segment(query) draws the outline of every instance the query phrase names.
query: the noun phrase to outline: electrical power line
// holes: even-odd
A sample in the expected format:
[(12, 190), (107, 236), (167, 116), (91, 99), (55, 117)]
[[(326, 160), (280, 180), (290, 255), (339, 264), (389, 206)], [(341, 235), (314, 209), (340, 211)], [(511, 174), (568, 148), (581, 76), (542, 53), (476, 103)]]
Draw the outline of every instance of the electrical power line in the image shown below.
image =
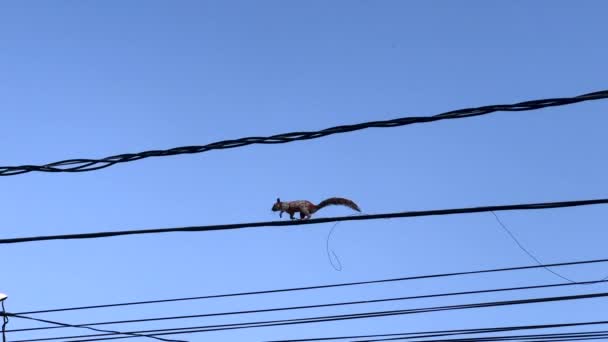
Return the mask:
[[(506, 332), (511, 331), (532, 330), (566, 328), (585, 326), (604, 325), (608, 324), (608, 321), (593, 321), (589, 322), (559, 323), (552, 324), (513, 326), (491, 327), (462, 329), (446, 330), (399, 333), (363, 335), (335, 336), (331, 337), (303, 338), (283, 340), (274, 340), (266, 342), (309, 342), (351, 339), (393, 337), (397, 337), (400, 339), (415, 339), (437, 337), (445, 336), (464, 335), (487, 333)], [(374, 340), (377, 341), (394, 340), (395, 339), (388, 339)]]
[(113, 330), (109, 330), (94, 328), (83, 324), (75, 325), (50, 320), (31, 317), (15, 314), (10, 314), (10, 316), (22, 319), (35, 321), (54, 325), (59, 328), (81, 328), (99, 332), (117, 334), (124, 335), (128, 335), (132, 337), (141, 337), (153, 339), (162, 341), (167, 342), (186, 342), (188, 341), (181, 340), (169, 339), (141, 334), (136, 333), (122, 332)]
[(264, 342), (306, 342), (329, 341), (335, 340), (372, 338), (393, 337), (408, 337), (413, 339), (445, 336), (464, 335), (516, 331), (553, 329), (600, 325), (607, 325), (608, 321), (588, 321), (584, 322), (562, 323), (527, 325), (492, 327), (460, 329), (442, 330), (412, 332), (360, 335), (338, 336), (326, 337), (304, 338), (291, 339), (271, 340)]
[[(567, 262), (537, 265), (519, 266), (500, 268), (444, 273), (421, 275), (353, 282), (329, 284), (288, 288), (221, 294), (163, 299), (106, 304), (38, 310), (16, 313), (20, 315), (24, 315), (83, 310), (97, 309), (152, 304), (221, 298), (268, 294), (292, 292), (345, 287), (386, 283), (438, 278), (506, 272), (536, 269), (550, 267), (562, 267), (582, 265), (587, 265), (608, 262), (608, 259), (594, 259), (592, 260), (586, 260)], [(576, 284), (594, 283), (599, 281), (591, 281), (589, 282), (580, 282)], [(568, 285), (564, 282), (564, 286)]]
[[(199, 332), (220, 331), (253, 328), (281, 326), (300, 324), (320, 323), (358, 319), (362, 319), (434, 312), (494, 307), (555, 302), (589, 299), (602, 298), (608, 297), (608, 292), (576, 295), (533, 298), (515, 300), (487, 302), (442, 306), (371, 312), (337, 315), (262, 321), (201, 326), (194, 327), (155, 329), (151, 330), (131, 331), (125, 332), (132, 334), (145, 334), (151, 336), (158, 336), (199, 333)], [(84, 342), (131, 338), (137, 336), (126, 336), (112, 337), (118, 334), (109, 333), (97, 334), (71, 336), (65, 336), (13, 341), (14, 342), (30, 342), (63, 340), (80, 338), (79, 342)]]
[[(313, 309), (333, 307), (390, 302), (455, 296), (514, 291), (518, 291), (562, 287), (577, 285), (586, 285), (604, 283), (608, 282), (608, 280), (601, 280), (576, 283), (571, 282), (551, 284), (490, 289), (442, 293), (412, 296), (386, 298), (343, 302), (296, 306), (237, 311), (213, 313), (148, 318), (114, 321), (83, 323), (76, 324), (75, 326), (82, 327), (90, 327), (104, 325), (111, 325), (163, 321), (223, 316), (232, 315), (253, 314), (294, 310)], [(20, 332), (46, 330), (56, 329), (70, 327), (75, 327), (72, 325), (65, 325), (61, 326), (39, 327), (8, 330), (6, 332)]]
[(42, 165), (0, 166), (0, 176), (6, 176), (22, 174), (30, 172), (84, 172), (102, 169), (120, 163), (129, 162), (151, 157), (171, 156), (175, 155), (201, 153), (213, 150), (235, 148), (255, 144), (279, 144), (302, 140), (311, 140), (335, 134), (351, 132), (369, 128), (377, 128), (396, 127), (413, 124), (478, 116), (500, 111), (523, 111), (534, 110), (549, 107), (567, 105), (587, 101), (598, 100), (608, 98), (608, 89), (573, 97), (545, 99), (527, 101), (514, 104), (485, 106), (451, 111), (428, 117), (406, 117), (390, 120), (366, 122), (357, 124), (337, 126), (318, 131), (284, 133), (266, 137), (250, 137), (220, 141), (201, 146), (186, 146), (163, 150), (155, 150), (136, 153), (131, 153), (116, 155), (100, 159), (94, 159), (82, 158), (65, 160)]
[[(388, 334), (366, 335), (359, 335), (339, 337), (335, 337), (312, 339), (282, 340), (282, 342), (316, 341), (346, 340), (345, 339), (368, 342), (375, 341), (392, 341), (416, 339), (416, 340), (425, 339), (421, 341), (458, 341), (462, 339), (436, 339), (436, 337), (466, 335), (484, 334), (500, 332), (518, 331), (528, 329), (539, 329), (537, 328), (523, 328), (510, 329), (506, 328), (496, 328), (473, 330), (469, 331), (463, 330), (444, 333), (435, 333), (423, 335), (418, 335), (419, 333)], [(461, 340), (469, 341), (479, 341), (479, 339), (494, 338), (500, 338), (501, 341), (507, 336), (511, 338), (520, 338), (524, 337), (528, 338), (535, 337), (554, 337), (565, 334), (582, 334), (597, 333), (588, 331), (578, 333), (574, 332), (566, 333), (540, 334), (518, 335), (503, 335), (504, 337), (495, 336), (481, 337), (471, 337)], [(428, 340), (428, 338), (433, 338), (432, 340)], [(605, 333), (603, 330), (601, 333)]]
[[(548, 342), (567, 341), (586, 340), (603, 339), (608, 338), (608, 330), (604, 330), (600, 331), (589, 331), (579, 332), (557, 333), (536, 334), (514, 335), (505, 335), (482, 337), (454, 338), (438, 339), (425, 339), (420, 341), (447, 342), (482, 342), (505, 341), (517, 340), (521, 342), (525, 341)], [(373, 342), (388, 341), (407, 340), (419, 337), (393, 337), (391, 338), (367, 339), (357, 341)]]
[(435, 216), (500, 211), (550, 209), (592, 205), (601, 204), (608, 204), (608, 198), (601, 199), (569, 201), (503, 205), (474, 207), (417, 211), (411, 211), (391, 213), (362, 215), (354, 216), (346, 216), (327, 218), (319, 218), (307, 220), (274, 221), (198, 226), (166, 228), (114, 231), (87, 233), (41, 236), (14, 238), (0, 239), (0, 244), (8, 244), (54, 240), (91, 239), (129, 235), (153, 234), (181, 232), (201, 232), (249, 228), (262, 227), (278, 227), (313, 224), (318, 224), (332, 222), (384, 219), (429, 216)]

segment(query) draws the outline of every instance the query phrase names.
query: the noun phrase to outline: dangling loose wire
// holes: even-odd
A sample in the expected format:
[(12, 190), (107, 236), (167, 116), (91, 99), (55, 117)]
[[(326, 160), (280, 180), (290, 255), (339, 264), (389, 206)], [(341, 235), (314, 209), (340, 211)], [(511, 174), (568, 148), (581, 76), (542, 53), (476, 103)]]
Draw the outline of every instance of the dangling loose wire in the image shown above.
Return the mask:
[[(326, 241), (326, 251), (329, 262), (333, 268), (337, 271), (342, 271), (343, 268), (340, 259), (336, 253), (332, 250), (331, 250), (329, 245), (331, 236), (333, 233), (336, 227), (339, 225), (340, 221), (334, 223), (327, 236)], [(364, 215), (366, 214), (362, 212), (360, 213), (362, 214), (354, 214), (348, 216)], [(337, 265), (335, 264), (334, 263), (333, 258), (336, 261)]]
[[(493, 211), (491, 211), (496, 220), (503, 229), (511, 238), (518, 246), (522, 251), (526, 253), (529, 257), (539, 265), (544, 265), (536, 256), (523, 246), (520, 242), (515, 236), (506, 226), (500, 219), (497, 214)], [(579, 282), (562, 275), (558, 272), (554, 271), (547, 267), (543, 267), (544, 269), (558, 277), (567, 281), (571, 283), (579, 283)], [(608, 275), (599, 280), (599, 281), (603, 281), (608, 280)]]
[[(340, 222), (336, 222), (332, 227), (329, 232), (326, 239), (326, 250), (328, 259), (332, 267), (337, 271), (341, 271), (342, 269), (342, 265), (339, 258), (336, 253), (332, 250), (330, 250), (329, 243), (332, 234), (334, 230)], [(332, 255), (337, 263), (337, 267), (334, 263), (333, 258), (332, 260)]]

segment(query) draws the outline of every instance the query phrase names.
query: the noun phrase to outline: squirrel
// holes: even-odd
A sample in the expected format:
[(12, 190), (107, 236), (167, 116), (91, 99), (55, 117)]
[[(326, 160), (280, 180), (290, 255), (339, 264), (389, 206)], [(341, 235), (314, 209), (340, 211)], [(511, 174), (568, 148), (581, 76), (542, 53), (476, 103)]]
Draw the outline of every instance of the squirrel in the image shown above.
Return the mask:
[(289, 213), (291, 220), (295, 219), (294, 214), (299, 211), (300, 215), (300, 219), (303, 220), (311, 218), (311, 215), (321, 209), (329, 205), (344, 205), (356, 211), (361, 212), (360, 208), (351, 200), (343, 198), (332, 197), (325, 200), (316, 205), (306, 200), (301, 200), (281, 202), (279, 197), (272, 207), (273, 212), (280, 211), (280, 217), (282, 217), (283, 212)]

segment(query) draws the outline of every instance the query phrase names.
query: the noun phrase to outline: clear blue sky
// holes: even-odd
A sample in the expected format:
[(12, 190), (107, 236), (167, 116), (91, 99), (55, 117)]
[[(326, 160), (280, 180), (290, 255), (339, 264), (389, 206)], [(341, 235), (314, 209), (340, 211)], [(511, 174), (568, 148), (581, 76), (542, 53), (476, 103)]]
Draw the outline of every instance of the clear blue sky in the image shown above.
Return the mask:
[[(341, 124), (439, 113), (458, 108), (580, 94), (607, 88), (607, 3), (600, 1), (105, 1), (3, 2), (0, 6), (0, 96), (2, 165), (39, 164), (73, 157), (91, 157), (207, 143), (230, 138), (324, 128)], [(272, 220), (279, 218), (269, 210), (276, 198), (318, 201), (331, 196), (352, 197), (366, 213), (607, 197), (606, 101), (529, 112), (509, 113), (398, 128), (368, 130), (311, 141), (145, 160), (82, 174), (30, 174), (2, 178), (0, 237), (11, 237)], [(78, 241), (60, 241), (0, 246), (0, 292), (8, 293), (7, 310), (15, 311), (278, 288), (528, 264), (532, 263), (498, 226), (490, 213), (458, 216), (341, 223), (330, 241), (345, 267), (340, 273), (330, 266), (324, 249), (330, 224), (277, 229), (267, 228), (220, 232), (149, 235)], [(192, 341), (241, 341), (607, 319), (604, 300), (439, 313), (346, 322), (176, 336)], [(203, 313), (509, 286), (561, 281), (544, 270), (496, 276), (427, 281), (286, 295), (136, 307), (129, 309), (50, 314), (42, 317), (73, 323)], [(499, 214), (505, 223), (544, 263), (606, 257), (606, 206)], [(187, 326), (415, 307), (607, 290), (606, 285), (581, 288), (398, 303), (301, 312), (204, 319), (113, 327), (121, 330)], [(563, 269), (564, 274), (581, 281), (608, 275), (608, 265)], [(86, 334), (86, 329), (9, 335), (11, 339)], [(316, 217), (352, 214), (347, 208), (333, 207), (317, 213)], [(10, 328), (28, 327), (33, 323), (12, 319)]]

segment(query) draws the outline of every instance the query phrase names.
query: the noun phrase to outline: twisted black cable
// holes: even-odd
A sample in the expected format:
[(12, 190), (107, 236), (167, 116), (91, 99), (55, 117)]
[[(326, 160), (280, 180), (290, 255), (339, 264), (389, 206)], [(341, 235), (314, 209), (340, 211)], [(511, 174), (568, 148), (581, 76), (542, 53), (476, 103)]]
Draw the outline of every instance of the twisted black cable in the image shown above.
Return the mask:
[(602, 204), (608, 204), (608, 198), (601, 199), (557, 202), (534, 203), (507, 205), (474, 207), (450, 209), (444, 209), (420, 211), (410, 211), (393, 213), (361, 215), (355, 216), (347, 216), (328, 218), (320, 218), (305, 220), (275, 221), (230, 224), (184, 227), (113, 231), (90, 233), (70, 234), (43, 236), (14, 238), (0, 239), (0, 244), (7, 244), (54, 240), (81, 239), (89, 239), (129, 235), (152, 234), (180, 232), (197, 232), (238, 229), (260, 227), (274, 227), (316, 224), (332, 222), (384, 219), (427, 216), (431, 216), (498, 211), (551, 209)]
[(514, 104), (486, 106), (456, 110), (428, 117), (406, 117), (390, 120), (366, 122), (357, 124), (337, 126), (318, 131), (298, 132), (293, 132), (263, 137), (248, 137), (216, 142), (201, 146), (186, 146), (163, 150), (154, 150), (137, 153), (130, 153), (111, 156), (100, 159), (70, 159), (42, 165), (0, 166), (0, 176), (16, 175), (35, 171), (42, 172), (82, 172), (102, 169), (120, 163), (129, 162), (151, 157), (171, 156), (175, 155), (201, 153), (213, 150), (235, 148), (253, 144), (276, 144), (287, 143), (295, 141), (315, 139), (339, 133), (345, 133), (370, 128), (382, 128), (395, 127), (413, 124), (478, 116), (500, 111), (523, 111), (534, 110), (549, 107), (565, 105), (586, 101), (598, 100), (608, 98), (608, 90), (604, 90), (573, 97), (545, 99), (527, 101)]

